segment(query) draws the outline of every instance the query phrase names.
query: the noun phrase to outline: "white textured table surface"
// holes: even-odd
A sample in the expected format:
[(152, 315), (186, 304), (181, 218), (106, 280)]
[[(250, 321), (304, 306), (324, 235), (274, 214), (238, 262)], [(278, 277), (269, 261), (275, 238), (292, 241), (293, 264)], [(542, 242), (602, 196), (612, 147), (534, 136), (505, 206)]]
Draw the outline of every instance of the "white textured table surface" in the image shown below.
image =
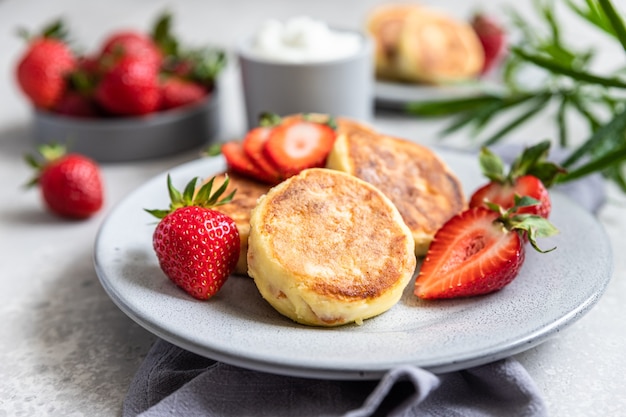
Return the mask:
[[(185, 41), (200, 44), (212, 43), (230, 50), (242, 34), (269, 17), (285, 18), (303, 14), (325, 20), (335, 26), (359, 28), (369, 7), (382, 1), (317, 0), (313, 2), (232, 0), (226, 1), (133, 1), (81, 2), (77, 0), (0, 0), (0, 225), (0, 416), (117, 416), (131, 378), (148, 350), (154, 338), (119, 311), (100, 286), (92, 264), (92, 250), (95, 235), (104, 217), (119, 200), (155, 174), (196, 157), (194, 152), (154, 161), (103, 165), (107, 197), (106, 205), (100, 214), (85, 222), (62, 221), (44, 212), (36, 191), (25, 192), (21, 187), (32, 175), (21, 157), (32, 150), (30, 107), (18, 90), (13, 77), (15, 63), (24, 45), (15, 35), (16, 26), (36, 28), (56, 17), (64, 16), (82, 45), (94, 45), (110, 30), (122, 27), (147, 28), (157, 14), (166, 8), (175, 13), (175, 30)], [(598, 216), (607, 231), (615, 253), (614, 276), (604, 296), (587, 315), (543, 344), (518, 356), (542, 390), (552, 416), (626, 416), (625, 380), (626, 370), (626, 260), (626, 197), (609, 188), (609, 201)], [(234, 137), (243, 133), (243, 116), (236, 68), (232, 67), (224, 75), (225, 90), (222, 139)], [(379, 114), (373, 122), (381, 130), (425, 143), (434, 142), (439, 124)], [(538, 140), (554, 133), (549, 119), (537, 121), (515, 135), (514, 140)], [(467, 17), (479, 3), (448, 0), (435, 3), (461, 17)], [(451, 139), (451, 143), (466, 143), (466, 139), (460, 135)], [(576, 23), (567, 21), (566, 31), (573, 32)], [(491, 11), (506, 2), (488, 3)], [(601, 42), (602, 38), (588, 36), (588, 40)], [(625, 1), (615, 1), (623, 9)]]

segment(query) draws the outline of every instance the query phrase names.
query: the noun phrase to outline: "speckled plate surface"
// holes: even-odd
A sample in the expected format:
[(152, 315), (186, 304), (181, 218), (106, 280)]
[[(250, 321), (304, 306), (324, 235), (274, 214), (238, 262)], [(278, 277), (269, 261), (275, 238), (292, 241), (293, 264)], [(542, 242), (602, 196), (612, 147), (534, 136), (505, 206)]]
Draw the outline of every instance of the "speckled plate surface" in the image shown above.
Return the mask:
[[(171, 283), (160, 270), (151, 245), (155, 221), (142, 209), (167, 207), (166, 172), (139, 188), (114, 208), (100, 229), (95, 246), (95, 266), (102, 285), (118, 307), (138, 323), (158, 336), (190, 351), (238, 366), (281, 374), (322, 378), (358, 379), (379, 377), (389, 369), (402, 364), (412, 364), (437, 372), (453, 371), (490, 362), (534, 347), (578, 319), (592, 307), (603, 293), (612, 273), (611, 247), (603, 228), (591, 215), (561, 194), (553, 193), (553, 223), (562, 231), (558, 236), (543, 240), (542, 247), (558, 246), (555, 251), (542, 255), (529, 250), (526, 262), (516, 280), (500, 292), (476, 298), (435, 302), (418, 301), (412, 294), (412, 285), (408, 286), (401, 301), (389, 311), (358, 326), (352, 325), (329, 329), (308, 327), (297, 324), (279, 314), (261, 298), (251, 278), (232, 276), (216, 296), (207, 302), (194, 300)], [(475, 157), (461, 153), (438, 151), (461, 178), (466, 191), (471, 192), (483, 181)], [(195, 160), (170, 171), (175, 185), (181, 187), (194, 176), (206, 177), (223, 169), (225, 164), (221, 158)]]

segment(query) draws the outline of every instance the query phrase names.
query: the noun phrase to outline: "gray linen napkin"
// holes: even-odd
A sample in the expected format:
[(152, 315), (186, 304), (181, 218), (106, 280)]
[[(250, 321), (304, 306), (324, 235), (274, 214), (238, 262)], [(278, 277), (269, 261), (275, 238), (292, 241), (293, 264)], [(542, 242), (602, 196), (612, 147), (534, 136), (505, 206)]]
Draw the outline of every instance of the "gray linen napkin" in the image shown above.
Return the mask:
[[(394, 417), (435, 416), (457, 417), (546, 416), (547, 411), (538, 388), (520, 363), (510, 358), (465, 370), (437, 375), (413, 366), (403, 366), (390, 370), (380, 381), (344, 381), (322, 380), (283, 376), (248, 370), (215, 361), (184, 350), (160, 339), (155, 343), (131, 383), (123, 408), (123, 417), (206, 416), (328, 417), (333, 416), (359, 417), (390, 416)], [(604, 185), (601, 177), (594, 175), (558, 188), (594, 214), (605, 201)], [(520, 152), (520, 148), (508, 146), (492, 149), (508, 161)]]

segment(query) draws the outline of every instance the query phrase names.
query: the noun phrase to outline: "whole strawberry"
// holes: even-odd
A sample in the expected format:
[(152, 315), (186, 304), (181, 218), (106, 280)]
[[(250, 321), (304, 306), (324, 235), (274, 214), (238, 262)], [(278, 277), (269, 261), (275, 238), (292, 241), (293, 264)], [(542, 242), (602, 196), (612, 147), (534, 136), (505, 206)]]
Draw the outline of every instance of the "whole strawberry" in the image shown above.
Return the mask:
[(130, 30), (115, 32), (108, 37), (103, 43), (102, 49), (100, 53), (100, 59), (109, 59), (113, 60), (123, 57), (135, 57), (151, 63), (158, 69), (162, 63), (163, 55), (161, 51), (155, 42), (149, 35), (135, 31)]
[(26, 156), (27, 162), (37, 170), (37, 176), (27, 185), (32, 186), (38, 183), (44, 201), (48, 209), (59, 216), (76, 219), (83, 219), (91, 216), (100, 210), (103, 204), (103, 183), (100, 169), (96, 162), (80, 154), (66, 154), (65, 148), (60, 145), (43, 145), (39, 149), (43, 162), (31, 155)]
[(130, 56), (121, 58), (110, 70), (105, 73), (96, 90), (95, 96), (98, 103), (106, 110), (114, 114), (127, 116), (148, 114), (157, 110), (160, 103), (160, 92), (158, 80), (158, 70), (150, 60)]
[(167, 185), (171, 200), (170, 208), (166, 210), (145, 210), (160, 220), (153, 234), (153, 246), (161, 268), (168, 278), (194, 298), (207, 300), (219, 291), (235, 268), (240, 252), (240, 237), (235, 223), (230, 217), (210, 208), (231, 202), (234, 192), (220, 200), (228, 185), (228, 178), (219, 189), (212, 194), (213, 178), (205, 184), (196, 192), (197, 177), (190, 181), (182, 194), (173, 187), (170, 176), (167, 177)]
[(61, 38), (63, 32), (61, 23), (58, 22), (44, 30), (43, 34), (36, 36), (29, 41), (28, 48), (19, 60), (16, 70), (17, 81), (21, 89), (34, 105), (41, 108), (50, 108), (59, 100), (67, 88), (66, 75), (76, 67), (76, 58), (66, 43)]
[(498, 62), (505, 53), (507, 48), (506, 41), (506, 35), (501, 25), (491, 17), (481, 13), (477, 13), (472, 19), (471, 24), (479, 39), (483, 48), (485, 58), (482, 70), (482, 74), (488, 73), (491, 69), (495, 67)]
[(161, 93), (161, 103), (160, 108), (165, 110), (192, 104), (197, 103), (203, 100), (207, 97), (208, 92), (202, 85), (176, 77), (169, 77), (160, 85)]
[(518, 209), (520, 213), (536, 214), (548, 219), (551, 209), (551, 201), (548, 189), (554, 182), (558, 175), (565, 172), (563, 168), (552, 162), (546, 161), (550, 146), (550, 141), (543, 141), (536, 145), (526, 148), (512, 163), (508, 173), (506, 173), (503, 161), (496, 155), (486, 148), (482, 149), (480, 156), (480, 163), (483, 173), (490, 181), (476, 190), (470, 198), (469, 207), (475, 207), (484, 206), (486, 202), (494, 203), (506, 209), (513, 207), (515, 196), (527, 196), (539, 201), (539, 204)]

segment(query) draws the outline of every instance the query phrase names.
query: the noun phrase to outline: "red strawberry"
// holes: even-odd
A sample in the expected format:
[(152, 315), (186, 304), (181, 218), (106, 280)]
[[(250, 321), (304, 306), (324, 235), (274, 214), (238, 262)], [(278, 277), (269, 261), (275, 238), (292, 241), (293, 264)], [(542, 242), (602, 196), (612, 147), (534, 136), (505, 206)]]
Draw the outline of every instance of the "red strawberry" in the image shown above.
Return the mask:
[(250, 159), (244, 151), (242, 144), (238, 142), (231, 141), (223, 144), (221, 147), (221, 151), (229, 168), (233, 171), (253, 179), (270, 184), (275, 183), (276, 179), (260, 168)]
[(99, 116), (99, 112), (93, 100), (77, 92), (67, 91), (59, 100), (52, 109), (55, 113), (76, 117), (85, 118), (93, 118)]
[(112, 57), (134, 57), (140, 59), (145, 62), (149, 62), (157, 68), (159, 68), (163, 59), (162, 53), (150, 36), (139, 32), (129, 30), (116, 32), (112, 34), (103, 42), (103, 46), (100, 55), (101, 58)]
[(483, 75), (486, 73), (495, 66), (506, 51), (506, 35), (501, 25), (491, 17), (478, 13), (472, 19), (471, 24), (481, 43), (484, 51), (485, 59), (482, 70)]
[(194, 196), (197, 177), (189, 182), (182, 194), (172, 186), (171, 180), (168, 175), (168, 188), (172, 201), (169, 210), (146, 210), (161, 220), (153, 233), (153, 246), (161, 268), (168, 278), (190, 295), (198, 299), (206, 300), (218, 292), (234, 269), (238, 260), (240, 251), (240, 238), (235, 222), (229, 217), (211, 208), (230, 202), (234, 193), (220, 200), (228, 184), (228, 178), (216, 192), (211, 194), (213, 179), (203, 185)]
[(264, 153), (265, 145), (273, 129), (272, 127), (266, 126), (259, 126), (249, 131), (245, 137), (242, 144), (244, 152), (252, 162), (254, 164), (265, 173), (268, 178), (273, 178), (273, 183), (277, 183), (284, 179), (282, 175), (274, 165), (270, 162), (268, 160)]
[(158, 108), (160, 100), (160, 93), (158, 81), (158, 69), (149, 61), (132, 57), (124, 57), (111, 69), (105, 74), (96, 90), (96, 99), (103, 108), (112, 113), (120, 115), (140, 115), (154, 112)]
[(280, 124), (273, 129), (265, 145), (265, 153), (269, 160), (286, 178), (308, 168), (324, 166), (327, 157), (333, 146), (336, 136), (334, 129), (328, 125), (302, 119)]
[(162, 83), (160, 87), (161, 101), (160, 108), (165, 110), (201, 102), (207, 97), (208, 92), (203, 86), (183, 79), (182, 78), (170, 77)]
[(28, 49), (19, 61), (16, 72), (18, 84), (22, 90), (35, 106), (43, 108), (51, 108), (64, 93), (67, 88), (66, 75), (73, 70), (76, 64), (76, 59), (67, 45), (62, 40), (45, 37), (40, 37), (30, 42)]
[[(525, 258), (523, 235), (527, 235), (534, 248), (540, 251), (535, 242), (536, 237), (544, 237), (557, 233), (556, 229), (543, 218), (531, 215), (515, 215), (514, 210), (498, 212), (482, 207), (468, 209), (453, 217), (438, 230), (426, 255), (415, 283), (414, 295), (424, 299), (433, 299), (475, 296), (490, 293), (501, 289), (508, 284), (517, 276)], [(523, 206), (532, 203), (527, 199), (523, 199), (518, 203)]]
[(540, 201), (539, 205), (525, 207), (520, 209), (520, 213), (525, 213), (536, 214), (548, 219), (551, 209), (551, 202), (549, 192), (539, 178), (531, 175), (525, 175), (514, 180), (513, 183), (492, 181), (476, 190), (471, 197), (469, 207), (478, 207), (483, 205), (486, 200), (506, 208), (512, 207), (515, 195), (522, 196), (528, 196)]
[(65, 154), (65, 148), (56, 144), (39, 147), (39, 152), (44, 158), (43, 162), (38, 162), (34, 156), (27, 156), (27, 162), (38, 171), (37, 175), (28, 185), (39, 184), (44, 201), (51, 211), (61, 216), (70, 218), (81, 219), (89, 217), (101, 209), (103, 202), (103, 185), (99, 166), (91, 159), (79, 154)]
[(550, 145), (550, 141), (544, 141), (536, 145), (528, 148), (512, 163), (508, 174), (504, 174), (504, 164), (498, 156), (485, 148), (481, 151), (480, 162), (483, 173), (491, 181), (478, 189), (471, 195), (469, 206), (474, 207), (483, 206), (488, 201), (508, 209), (515, 205), (514, 196), (527, 196), (540, 201), (538, 205), (520, 208), (520, 213), (536, 214), (548, 219), (551, 209), (551, 201), (547, 188), (551, 186), (558, 175), (564, 172), (563, 168), (546, 160)]

